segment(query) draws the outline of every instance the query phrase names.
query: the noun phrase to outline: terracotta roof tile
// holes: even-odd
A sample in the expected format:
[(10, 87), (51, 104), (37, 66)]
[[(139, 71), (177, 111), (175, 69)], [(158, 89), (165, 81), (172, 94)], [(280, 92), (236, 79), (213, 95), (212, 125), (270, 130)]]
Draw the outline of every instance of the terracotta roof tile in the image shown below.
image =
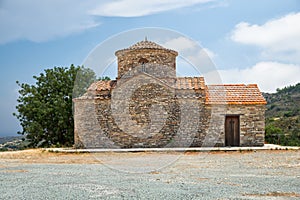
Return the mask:
[(207, 85), (206, 88), (206, 104), (266, 104), (266, 101), (259, 90), (256, 84), (251, 84), (247, 85), (241, 84), (226, 84), (224, 85)]
[(178, 55), (178, 52), (174, 51), (175, 50), (168, 49), (154, 42), (146, 40), (144, 40), (139, 42), (138, 42), (134, 44), (127, 48), (119, 50), (115, 52), (116, 55), (121, 52), (126, 51), (142, 49), (153, 49), (166, 50), (172, 52), (174, 54)]
[(176, 89), (205, 89), (205, 85), (204, 78), (202, 77), (177, 77), (176, 82)]
[[(205, 89), (206, 93), (206, 104), (266, 104), (265, 100), (258, 88), (256, 84), (245, 85), (243, 84), (236, 84), (214, 85), (209, 85), (205, 86), (204, 77), (177, 77), (176, 80), (176, 89)], [(106, 91), (115, 88), (117, 81), (115, 80), (110, 80), (108, 81), (99, 81), (92, 83), (88, 90), (89, 91)]]
[(163, 47), (162, 46), (157, 44), (157, 43), (151, 41), (145, 40), (138, 42), (135, 44), (129, 47), (128, 49), (145, 49), (143, 48), (152, 49), (167, 49)]
[(99, 81), (92, 83), (88, 89), (88, 91), (101, 91), (110, 90), (110, 89), (115, 87), (116, 83), (116, 80), (110, 80), (106, 81), (100, 80), (102, 81)]

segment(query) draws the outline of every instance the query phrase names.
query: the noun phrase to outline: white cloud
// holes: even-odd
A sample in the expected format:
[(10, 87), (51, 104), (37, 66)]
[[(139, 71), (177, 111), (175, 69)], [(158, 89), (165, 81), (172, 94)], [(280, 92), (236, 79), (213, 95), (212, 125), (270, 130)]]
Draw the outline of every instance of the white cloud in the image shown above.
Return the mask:
[(178, 37), (167, 41), (162, 45), (165, 47), (174, 50), (178, 51), (193, 50), (196, 48), (197, 44), (196, 42), (189, 39), (185, 37)]
[(0, 44), (22, 39), (38, 42), (48, 41), (48, 40), (66, 36), (75, 33), (84, 31), (102, 24), (98, 21), (102, 19), (97, 16), (109, 16), (130, 17), (143, 16), (166, 11), (208, 2), (213, 2), (216, 0), (189, 0), (185, 1), (179, 0), (167, 0), (163, 1), (157, 0), (148, 1), (132, 0), (120, 0), (114, 1), (104, 0), (100, 1), (96, 0), (90, 0), (86, 1), (78, 0), (45, 0), (41, 1), (33, 0), (0, 0), (0, 27), (1, 31), (0, 36)]
[(255, 65), (251, 67), (244, 69), (236, 69), (220, 70), (209, 73), (204, 75), (206, 79), (210, 84), (214, 83), (214, 77), (216, 74), (220, 75), (224, 83), (246, 83), (244, 84), (257, 83), (262, 92), (276, 92), (276, 88), (282, 88), (289, 85), (294, 85), (300, 82), (300, 65), (288, 64), (281, 63), (275, 62), (260, 62)]
[(269, 21), (262, 25), (252, 24), (252, 25), (246, 22), (242, 22), (237, 24), (231, 35), (231, 39), (237, 42), (250, 45), (255, 45), (263, 48), (263, 57), (268, 58), (275, 58), (279, 60), (283, 60), (292, 62), (296, 62), (300, 63), (300, 12), (296, 13), (291, 13), (287, 15), (277, 19), (273, 19)]
[[(184, 58), (186, 62), (187, 62), (191, 63), (185, 65), (192, 65), (201, 74), (206, 72), (209, 71), (215, 70), (215, 66), (212, 60), (216, 55), (215, 53), (210, 50), (206, 48), (201, 47), (198, 42), (192, 40), (186, 37), (181, 36), (181, 37), (174, 38), (169, 40), (162, 44), (164, 47), (178, 51), (180, 57)], [(189, 74), (189, 72), (185, 73), (180, 72), (183, 74)], [(179, 66), (184, 69), (185, 66)], [(184, 62), (180, 63), (183, 64)]]
[(190, 52), (194, 52), (197, 56), (198, 57), (210, 57), (211, 59), (215, 57), (216, 56), (215, 53), (210, 50), (206, 48), (202, 48), (197, 42), (187, 38), (188, 37), (179, 37), (169, 40), (163, 44), (164, 47), (175, 50), (181, 53), (185, 51), (185, 52), (189, 51)]
[(58, 37), (65, 36), (75, 32), (80, 32), (100, 24), (93, 19), (93, 17), (87, 14), (88, 11), (91, 7), (91, 5), (79, 0), (60, 0), (47, 1), (25, 0), (27, 1), (17, 0), (12, 1), (8, 0), (1, 1), (0, 16), (0, 26), (1, 30), (0, 37), (0, 44), (20, 39), (25, 39), (37, 42), (44, 41)]
[(89, 12), (94, 15), (105, 16), (131, 17), (135, 17), (148, 15), (160, 12), (186, 7), (201, 3), (205, 3), (210, 2), (215, 0), (184, 0), (186, 1), (179, 0), (154, 0), (148, 1), (134, 0), (120, 0), (116, 1), (109, 1), (105, 3), (98, 5)]
[(215, 64), (214, 64), (212, 59), (215, 57), (215, 54), (211, 51), (206, 48), (202, 48), (200, 49), (196, 49), (195, 52), (184, 56), (190, 62), (198, 69), (201, 74), (211, 70), (215, 69)]

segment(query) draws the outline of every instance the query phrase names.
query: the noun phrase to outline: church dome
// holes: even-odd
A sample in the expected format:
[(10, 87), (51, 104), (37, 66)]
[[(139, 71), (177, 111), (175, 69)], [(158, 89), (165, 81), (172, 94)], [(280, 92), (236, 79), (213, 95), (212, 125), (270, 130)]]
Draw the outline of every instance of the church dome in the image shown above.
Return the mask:
[(146, 40), (148, 39), (146, 37), (145, 40), (140, 41), (134, 44), (127, 48), (116, 51), (115, 54), (118, 55), (120, 53), (122, 53), (130, 51), (146, 49), (157, 50), (164, 50), (169, 52), (177, 56), (178, 54), (179, 53), (173, 50), (169, 49), (168, 49), (154, 42)]
[(153, 65), (168, 66), (176, 72), (176, 57), (178, 54), (176, 51), (166, 48), (154, 42), (148, 41), (146, 37), (145, 40), (136, 43), (132, 45), (127, 48), (116, 51), (115, 54), (118, 60), (118, 78), (120, 78), (129, 71), (138, 66), (142, 66), (147, 62), (150, 67), (151, 63)]
[(129, 47), (128, 49), (145, 49), (143, 48), (150, 49), (167, 49), (163, 47), (162, 46), (157, 44), (157, 43), (151, 41), (145, 40), (138, 42), (135, 44)]

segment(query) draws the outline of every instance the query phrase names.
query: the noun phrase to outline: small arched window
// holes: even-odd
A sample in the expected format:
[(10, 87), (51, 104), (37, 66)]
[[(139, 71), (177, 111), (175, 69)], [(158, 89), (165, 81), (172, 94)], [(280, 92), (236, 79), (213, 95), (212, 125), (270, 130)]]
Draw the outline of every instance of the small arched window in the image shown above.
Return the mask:
[(148, 60), (144, 58), (140, 58), (138, 62), (138, 63), (143, 65), (144, 64), (148, 63), (149, 61)]

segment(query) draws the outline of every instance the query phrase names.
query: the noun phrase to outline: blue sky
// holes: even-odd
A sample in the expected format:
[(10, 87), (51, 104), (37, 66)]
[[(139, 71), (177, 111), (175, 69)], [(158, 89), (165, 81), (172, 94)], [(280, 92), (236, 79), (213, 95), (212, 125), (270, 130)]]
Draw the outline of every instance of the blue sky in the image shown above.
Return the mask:
[[(150, 1), (132, 0), (103, 1), (93, 0), (82, 1), (78, 0), (0, 0), (0, 65), (1, 69), (0, 78), (0, 136), (15, 135), (17, 131), (21, 129), (18, 122), (12, 115), (15, 110), (18, 88), (15, 81), (34, 83), (32, 76), (41, 73), (44, 69), (59, 66), (81, 65), (92, 50), (99, 44), (114, 36), (129, 30), (147, 27), (156, 27), (161, 29), (172, 30), (179, 33), (178, 37), (163, 43), (175, 48), (189, 48), (189, 40), (196, 41), (211, 58), (224, 83), (258, 83), (261, 90), (267, 92), (275, 92), (279, 88), (300, 82), (300, 1), (296, 0), (188, 0), (154, 0)], [(132, 44), (144, 39), (140, 34), (133, 35), (127, 44)], [(149, 40), (153, 39), (157, 42), (155, 37), (150, 35)]]

